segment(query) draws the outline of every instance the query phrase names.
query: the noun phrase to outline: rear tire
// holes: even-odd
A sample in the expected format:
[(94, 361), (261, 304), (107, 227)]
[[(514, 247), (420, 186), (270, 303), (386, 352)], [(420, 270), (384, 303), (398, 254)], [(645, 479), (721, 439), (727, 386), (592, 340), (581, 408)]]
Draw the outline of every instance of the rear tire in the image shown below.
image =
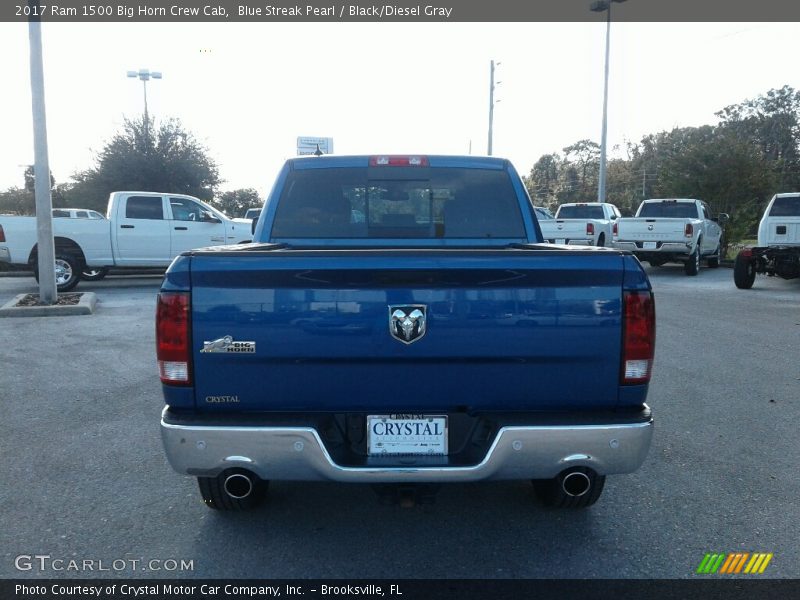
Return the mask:
[[(602, 493), (605, 482), (605, 476), (599, 475), (589, 468), (579, 467), (563, 472), (553, 479), (532, 480), (535, 494), (543, 505), (553, 508), (566, 508), (579, 509), (588, 507), (596, 503)], [(589, 478), (591, 486), (587, 492), (579, 496), (571, 496), (564, 491), (562, 483), (565, 476), (574, 472), (583, 473)]]
[[(253, 509), (262, 503), (265, 497), (269, 482), (256, 478), (242, 469), (228, 469), (216, 477), (197, 477), (198, 484), (202, 499), (208, 507), (216, 510), (235, 511), (240, 511)], [(242, 474), (254, 477), (253, 488), (249, 495), (244, 498), (234, 498), (225, 491), (225, 481), (230, 475)]]
[[(70, 254), (60, 253), (57, 252), (55, 258), (56, 282), (57, 293), (68, 292), (77, 286), (81, 278), (82, 265), (80, 261)], [(38, 267), (34, 264), (34, 276), (38, 284), (39, 276)]]
[(742, 289), (751, 289), (754, 283), (756, 274), (755, 263), (750, 257), (744, 257), (740, 251), (735, 260), (734, 267), (734, 281), (737, 288)]
[(685, 274), (689, 276), (694, 276), (698, 275), (700, 267), (700, 241), (698, 241), (694, 252), (690, 256), (688, 260), (684, 265)]

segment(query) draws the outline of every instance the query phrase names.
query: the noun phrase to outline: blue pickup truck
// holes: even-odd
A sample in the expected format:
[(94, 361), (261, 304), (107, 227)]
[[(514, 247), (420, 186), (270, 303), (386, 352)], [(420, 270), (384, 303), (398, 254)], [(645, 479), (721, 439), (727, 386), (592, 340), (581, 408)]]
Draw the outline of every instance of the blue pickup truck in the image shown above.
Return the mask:
[(158, 362), (165, 403), (160, 427), (168, 461), (177, 472), (197, 477), (202, 497), (211, 508), (233, 511), (253, 507), (263, 498), (269, 480), (327, 480), (405, 486), (497, 479), (529, 479), (544, 505), (577, 508), (592, 505), (600, 495), (607, 475), (633, 472), (643, 463), (652, 438), (653, 418), (646, 401), (654, 354), (655, 312), (652, 288), (638, 260), (625, 250), (544, 245), (532, 204), (516, 171), (506, 159), (468, 156), (324, 156), (290, 159), (282, 169), (254, 228), (254, 243), (199, 249), (177, 256), (165, 276), (158, 298), (156, 320)]

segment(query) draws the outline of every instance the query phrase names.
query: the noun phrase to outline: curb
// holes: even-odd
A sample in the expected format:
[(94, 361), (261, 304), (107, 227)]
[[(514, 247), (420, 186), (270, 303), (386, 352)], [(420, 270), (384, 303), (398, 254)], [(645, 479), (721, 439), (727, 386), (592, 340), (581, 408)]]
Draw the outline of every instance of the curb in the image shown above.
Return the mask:
[(16, 306), (17, 303), (28, 294), (19, 294), (0, 308), (0, 318), (9, 317), (24, 317), (67, 316), (82, 315), (93, 314), (96, 304), (96, 294), (92, 292), (83, 292), (77, 305), (62, 306), (58, 305), (46, 306)]

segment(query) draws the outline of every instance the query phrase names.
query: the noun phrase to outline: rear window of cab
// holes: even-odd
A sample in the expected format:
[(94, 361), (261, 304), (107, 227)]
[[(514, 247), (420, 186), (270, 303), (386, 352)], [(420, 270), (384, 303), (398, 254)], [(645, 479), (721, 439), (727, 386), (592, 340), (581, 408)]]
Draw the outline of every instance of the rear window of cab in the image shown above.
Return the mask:
[(776, 197), (770, 210), (769, 216), (777, 217), (800, 216), (800, 195), (796, 196)]
[(500, 170), (432, 167), (342, 167), (335, 168), (296, 170), (289, 174), (277, 207), (271, 238), (341, 239), (418, 238), (424, 239), (491, 238), (524, 239), (525, 229), (518, 199), (508, 173)]

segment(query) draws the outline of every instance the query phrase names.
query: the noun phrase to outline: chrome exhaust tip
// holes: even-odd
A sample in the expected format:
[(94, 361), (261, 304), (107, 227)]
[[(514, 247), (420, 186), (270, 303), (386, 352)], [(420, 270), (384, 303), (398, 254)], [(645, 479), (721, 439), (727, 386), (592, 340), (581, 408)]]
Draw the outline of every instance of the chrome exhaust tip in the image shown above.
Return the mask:
[(588, 493), (591, 488), (591, 479), (586, 473), (579, 471), (572, 471), (563, 476), (561, 484), (564, 493), (572, 497), (579, 497)]
[(235, 473), (226, 477), (223, 484), (223, 487), (227, 495), (233, 499), (240, 500), (247, 498), (253, 492), (254, 486), (253, 477), (240, 473)]

